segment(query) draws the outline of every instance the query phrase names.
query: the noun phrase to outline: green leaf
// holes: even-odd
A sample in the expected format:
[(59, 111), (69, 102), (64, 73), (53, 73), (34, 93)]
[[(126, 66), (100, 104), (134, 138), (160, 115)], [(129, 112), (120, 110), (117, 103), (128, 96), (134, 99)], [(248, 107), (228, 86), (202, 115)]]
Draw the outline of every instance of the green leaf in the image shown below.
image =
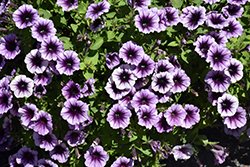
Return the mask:
[(76, 32), (77, 32), (78, 26), (77, 24), (72, 24), (70, 25), (73, 31)]
[(187, 54), (184, 50), (181, 54), (181, 56), (182, 60), (186, 62), (188, 65), (189, 63), (187, 60)]
[(175, 41), (170, 42), (167, 46), (175, 47), (180, 45)]
[(173, 7), (177, 8), (181, 8), (181, 7), (183, 3), (183, 1), (181, 0), (171, 0), (172, 4)]
[(108, 31), (107, 34), (108, 41), (109, 41), (115, 37), (115, 33), (112, 31)]
[(61, 23), (65, 25), (67, 25), (67, 20), (63, 17), (61, 17), (60, 22)]
[(97, 64), (98, 62), (99, 57), (99, 53), (97, 51), (96, 54), (94, 56), (90, 57), (85, 57), (84, 62), (86, 64), (89, 66), (91, 67), (89, 68), (91, 68)]
[(105, 15), (109, 18), (113, 18), (116, 14), (116, 12), (111, 12)]
[(90, 49), (92, 50), (96, 50), (100, 48), (104, 42), (104, 39), (101, 37), (99, 37), (91, 44)]
[(69, 37), (61, 36), (63, 37), (59, 37), (59, 38), (63, 43), (65, 49), (68, 50), (72, 49), (73, 47), (72, 43), (71, 42)]
[(43, 18), (48, 19), (53, 16), (52, 15), (48, 10), (45, 10), (41, 8), (39, 8), (38, 11), (39, 15), (43, 16)]
[(94, 74), (92, 70), (90, 69), (89, 69), (85, 72), (83, 72), (83, 74), (86, 79), (86, 80), (90, 78), (94, 78)]

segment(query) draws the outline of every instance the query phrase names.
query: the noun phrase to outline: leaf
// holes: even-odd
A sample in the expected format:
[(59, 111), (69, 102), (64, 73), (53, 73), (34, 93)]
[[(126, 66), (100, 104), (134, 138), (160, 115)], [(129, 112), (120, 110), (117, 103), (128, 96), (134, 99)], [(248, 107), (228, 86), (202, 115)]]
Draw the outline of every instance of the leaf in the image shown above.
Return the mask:
[(108, 31), (107, 34), (108, 41), (109, 41), (115, 37), (115, 33), (112, 31)]
[(181, 56), (182, 60), (186, 62), (188, 65), (189, 63), (187, 59), (187, 55), (185, 51), (184, 50), (181, 54)]
[(73, 47), (72, 43), (71, 42), (69, 37), (61, 36), (63, 37), (59, 37), (59, 38), (63, 43), (65, 49), (68, 50), (72, 49)]
[(104, 42), (104, 39), (101, 37), (99, 37), (91, 44), (90, 49), (92, 50), (96, 50), (100, 48)]
[(96, 54), (94, 56), (90, 57), (85, 57), (84, 62), (86, 65), (90, 66), (90, 68), (91, 68), (97, 64), (98, 62), (99, 57), (99, 53), (97, 51)]
[(171, 47), (179, 46), (179, 44), (175, 41), (170, 42), (167, 46), (173, 46)]
[(67, 25), (67, 20), (63, 17), (61, 17), (60, 22), (61, 23), (65, 25)]
[(72, 24), (70, 25), (73, 31), (76, 32), (78, 28), (78, 25), (76, 24)]
[(43, 16), (43, 18), (48, 19), (53, 16), (52, 15), (48, 10), (45, 10), (41, 8), (39, 8), (38, 11), (39, 15)]
[(183, 3), (183, 1), (181, 0), (171, 0), (172, 4), (173, 7), (177, 8), (181, 8), (181, 7)]
[(89, 69), (85, 72), (83, 72), (83, 74), (86, 80), (90, 78), (94, 78), (94, 72), (90, 69)]
[(109, 18), (113, 18), (116, 14), (116, 12), (111, 12), (105, 15)]

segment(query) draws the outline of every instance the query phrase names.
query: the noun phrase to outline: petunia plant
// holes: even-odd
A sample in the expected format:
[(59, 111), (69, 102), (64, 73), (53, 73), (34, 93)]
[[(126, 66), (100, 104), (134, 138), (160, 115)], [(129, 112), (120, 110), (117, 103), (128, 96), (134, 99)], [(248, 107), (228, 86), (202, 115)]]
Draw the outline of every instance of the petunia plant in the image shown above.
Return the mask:
[(222, 164), (230, 154), (225, 143), (217, 141), (210, 141), (210, 136), (204, 133), (208, 128), (213, 128), (242, 142), (250, 139), (249, 109), (250, 69), (249, 65), (250, 49), (250, 0), (213, 0), (191, 1), (178, 0), (162, 1), (140, 0), (55, 0), (20, 1), (14, 0), (2, 0), (0, 4), (0, 126), (0, 152), (6, 155), (6, 166), (73, 166), (101, 167), (106, 166), (116, 167), (123, 166), (166, 166), (166, 160), (170, 159), (183, 162), (193, 158), (202, 165), (200, 159), (200, 152), (205, 149), (213, 155), (215, 165)]

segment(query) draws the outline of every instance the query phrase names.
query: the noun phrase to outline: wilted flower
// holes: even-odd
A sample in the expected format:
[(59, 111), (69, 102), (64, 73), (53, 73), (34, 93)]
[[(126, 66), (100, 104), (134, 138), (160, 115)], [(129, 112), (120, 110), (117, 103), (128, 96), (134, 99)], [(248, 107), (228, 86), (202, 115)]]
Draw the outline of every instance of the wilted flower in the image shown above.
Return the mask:
[(18, 98), (29, 97), (33, 94), (33, 90), (34, 84), (33, 80), (29, 78), (24, 75), (19, 75), (17, 76), (12, 80), (10, 84), (10, 88), (14, 93), (14, 95)]
[(85, 19), (90, 18), (93, 20), (95, 20), (99, 15), (100, 17), (103, 13), (107, 13), (108, 12), (110, 8), (110, 4), (106, 1), (108, 0), (103, 0), (103, 1), (97, 4), (90, 4), (88, 7), (87, 12), (85, 16)]
[(40, 99), (41, 99), (42, 95), (47, 93), (47, 91), (45, 87), (43, 86), (45, 85), (40, 84), (38, 85), (34, 85), (34, 93), (33, 91), (34, 95), (35, 96)]
[(56, 145), (53, 150), (49, 152), (50, 156), (53, 160), (57, 160), (59, 163), (63, 163), (67, 162), (69, 155), (70, 157), (70, 152), (67, 146), (63, 143)]
[(173, 155), (175, 160), (177, 161), (178, 159), (185, 160), (189, 159), (193, 154), (194, 152), (193, 146), (192, 148), (191, 144), (185, 144), (183, 145), (177, 145), (173, 147), (172, 152)]
[(214, 145), (214, 147), (218, 148), (216, 149), (210, 149), (210, 152), (211, 150), (215, 157), (214, 161), (215, 159), (215, 165), (222, 164), (224, 162), (226, 158), (229, 154), (226, 152), (226, 148), (220, 147), (222, 146)]
[(11, 93), (8, 91), (4, 89), (3, 89), (1, 90), (0, 91), (0, 114), (3, 114), (9, 112), (7, 111), (13, 107), (12, 100), (13, 97)]
[(239, 101), (238, 101), (237, 97), (233, 96), (229, 94), (226, 93), (224, 94), (220, 97), (218, 98), (217, 109), (220, 115), (224, 117), (224, 116), (228, 116), (229, 117), (235, 115), (236, 112), (239, 105)]
[(78, 5), (78, 0), (57, 0), (56, 5), (57, 3), (57, 5), (62, 7), (62, 11), (69, 11), (75, 9), (77, 9)]
[(240, 128), (233, 129), (229, 129), (225, 124), (224, 126), (224, 132), (227, 134), (232, 135), (236, 138), (239, 138), (241, 135), (246, 129), (247, 128), (246, 125)]
[(20, 43), (21, 45), (20, 41), (17, 41), (17, 36), (15, 34), (11, 33), (9, 35), (3, 36), (0, 40), (0, 54), (4, 56), (7, 60), (13, 59), (22, 51), (19, 48)]
[(85, 164), (86, 166), (97, 167), (103, 167), (105, 166), (107, 161), (108, 161), (109, 157), (107, 153), (103, 148), (103, 147), (98, 145), (94, 148), (92, 145), (90, 148), (84, 155), (85, 160)]

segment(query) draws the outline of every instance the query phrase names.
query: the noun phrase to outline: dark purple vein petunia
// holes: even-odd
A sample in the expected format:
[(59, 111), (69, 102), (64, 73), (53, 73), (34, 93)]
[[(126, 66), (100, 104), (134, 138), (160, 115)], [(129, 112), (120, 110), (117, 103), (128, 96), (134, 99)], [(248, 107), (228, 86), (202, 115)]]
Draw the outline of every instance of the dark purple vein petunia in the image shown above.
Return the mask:
[(144, 47), (139, 46), (131, 41), (129, 41), (122, 45), (122, 46), (119, 51), (119, 57), (126, 63), (134, 65), (138, 65), (141, 61), (143, 57), (141, 56), (145, 54), (143, 48)]
[(36, 166), (37, 165), (38, 157), (37, 158), (38, 152), (33, 150), (32, 150), (29, 148), (25, 146), (20, 149), (19, 150), (17, 153), (16, 158), (16, 162), (19, 164), (21, 164), (26, 167)]
[(205, 2), (210, 4), (211, 5), (217, 2), (220, 2), (220, 0), (202, 0)]
[(30, 120), (34, 123), (31, 126), (32, 129), (40, 135), (44, 135), (43, 136), (47, 134), (52, 131), (53, 127), (52, 120), (52, 118), (50, 114), (42, 110), (41, 110), (37, 113), (39, 114), (34, 115), (34, 117)]
[(148, 106), (145, 105), (141, 106), (137, 112), (138, 120), (138, 124), (142, 126), (145, 126), (147, 130), (148, 129), (151, 129), (153, 125), (157, 123), (159, 119), (159, 117), (157, 115), (157, 109), (153, 106)]
[(186, 16), (183, 18), (182, 23), (184, 27), (188, 28), (188, 30), (193, 30), (197, 28), (198, 26), (203, 24), (206, 19), (206, 14), (205, 16), (206, 9), (204, 7), (200, 6), (198, 7), (192, 7), (192, 10), (189, 10)]
[(234, 5), (235, 4), (231, 5), (228, 5), (222, 8), (222, 11), (225, 16), (229, 18), (230, 17), (241, 18), (244, 11), (244, 8), (238, 5)]
[(132, 71), (130, 65), (126, 64), (121, 65), (119, 68), (117, 68), (115, 69), (112, 74), (112, 79), (113, 79), (115, 83), (117, 88), (122, 90), (127, 89), (131, 89), (134, 85), (137, 78), (136, 77)]
[(206, 62), (210, 63), (210, 67), (214, 70), (217, 71), (221, 71), (228, 67), (230, 63), (232, 56), (230, 50), (220, 45), (214, 44), (216, 45), (212, 45), (208, 51), (207, 54)]
[(127, 108), (129, 109), (133, 109), (133, 107), (131, 105), (131, 101), (133, 97), (136, 92), (136, 91), (135, 87), (132, 87), (129, 92), (129, 93), (124, 96), (120, 99), (119, 99), (118, 103), (123, 105)]
[(10, 2), (10, 0), (2, 0), (0, 4), (0, 15), (8, 9), (8, 6)]
[(68, 99), (64, 104), (64, 106), (61, 111), (61, 114), (60, 114), (64, 120), (65, 120), (70, 124), (75, 125), (84, 122), (86, 119), (87, 121), (89, 107), (88, 107), (87, 103), (80, 101), (76, 100), (78, 99), (70, 98), (72, 99)]
[(49, 36), (53, 36), (55, 35), (57, 30), (54, 28), (54, 24), (52, 20), (42, 18), (38, 18), (31, 28), (31, 36), (38, 41), (41, 42), (46, 38)]
[(158, 103), (165, 103), (169, 101), (173, 101), (172, 100), (170, 96), (172, 95), (172, 92), (169, 91), (163, 94), (157, 91), (155, 91), (152, 89), (152, 85), (150, 85), (149, 88), (149, 90), (155, 94), (156, 96), (157, 94)]
[(19, 48), (20, 43), (21, 45), (20, 41), (17, 41), (17, 39), (18, 39), (16, 35), (12, 33), (8, 34), (10, 35), (3, 36), (0, 40), (0, 54), (4, 56), (7, 60), (13, 59), (22, 51)]
[(29, 26), (32, 26), (39, 17), (38, 11), (35, 9), (34, 9), (32, 5), (25, 4), (21, 6), (12, 14), (13, 18), (14, 21), (16, 26), (18, 27), (16, 28), (23, 29)]
[(173, 80), (174, 84), (172, 88), (171, 87), (170, 92), (174, 93), (178, 93), (186, 91), (186, 90), (191, 83), (191, 80), (185, 72), (184, 70), (180, 69), (176, 69), (174, 74), (173, 75)]
[(68, 75), (73, 75), (73, 72), (79, 70), (80, 68), (80, 59), (78, 58), (78, 54), (74, 51), (70, 50), (66, 50), (68, 51), (65, 51), (63, 55), (60, 57), (58, 57), (57, 62), (56, 68), (59, 72), (60, 74), (64, 74), (70, 76)]
[(157, 101), (158, 103), (157, 96), (153, 93), (151, 92), (147, 89), (143, 89), (139, 91), (135, 93), (135, 94), (131, 102), (132, 107), (136, 109), (137, 109), (142, 106), (144, 105), (149, 106), (156, 107)]
[(58, 167), (58, 165), (52, 161), (51, 160), (42, 158), (43, 159), (39, 159), (38, 162), (38, 166), (41, 167)]
[(68, 145), (72, 146), (70, 147), (75, 147), (79, 145), (82, 145), (85, 141), (86, 134), (82, 131), (78, 130), (74, 130), (72, 131), (68, 131), (64, 138), (65, 141), (67, 141)]
[(112, 128), (115, 129), (121, 128), (124, 129), (128, 126), (130, 122), (130, 118), (132, 115), (131, 111), (124, 106), (118, 103), (119, 104), (114, 104), (112, 108), (110, 109), (108, 114), (107, 115), (107, 120)]
[(52, 74), (50, 70), (48, 69), (50, 68), (46, 68), (44, 72), (40, 74), (36, 74), (36, 72), (34, 78), (34, 83), (43, 85), (47, 85), (51, 83), (52, 81)]
[(212, 92), (225, 92), (228, 88), (229, 87), (231, 82), (230, 81), (230, 77), (226, 75), (224, 71), (216, 71), (212, 70), (208, 72), (205, 78), (205, 82), (210, 86)]
[(161, 114), (160, 112), (158, 116), (158, 120), (154, 125), (154, 126), (156, 129), (158, 133), (160, 133), (167, 132), (167, 133), (173, 130), (174, 126), (170, 126), (167, 122), (165, 115), (165, 112), (161, 112)]
[(201, 37), (201, 34), (193, 44), (195, 47), (195, 51), (203, 58), (207, 58), (207, 55), (208, 51), (213, 44), (216, 44), (216, 42), (214, 38), (210, 38), (212, 37), (207, 35), (202, 35)]
[(232, 116), (236, 113), (237, 109), (239, 106), (239, 102), (237, 98), (238, 97), (233, 96), (229, 94), (225, 93), (226, 94), (222, 94), (224, 95), (218, 98), (217, 109), (218, 113), (223, 117), (228, 116), (228, 117)]
[(215, 31), (211, 31), (208, 35), (207, 33), (207, 36), (214, 38), (215, 42), (219, 45), (224, 46), (222, 47), (226, 47), (226, 42), (227, 44), (228, 40), (224, 35), (220, 33), (216, 33)]
[(105, 55), (106, 59), (106, 64), (109, 69), (112, 69), (116, 66), (120, 64), (120, 60), (119, 56), (117, 52), (112, 52), (114, 53), (108, 53)]
[(19, 75), (17, 76), (12, 80), (10, 84), (10, 88), (14, 93), (15, 97), (20, 98), (26, 97), (30, 97), (33, 93), (34, 82), (33, 80), (29, 78), (24, 75)]
[(116, 161), (114, 161), (111, 166), (112, 167), (133, 167), (134, 165), (134, 161), (132, 159), (120, 156), (120, 157), (117, 158)]
[(238, 60), (234, 58), (232, 58), (229, 65), (225, 70), (225, 74), (229, 76), (230, 76), (231, 82), (232, 83), (234, 83), (240, 80), (241, 80), (241, 79), (243, 76), (243, 64)]
[(232, 37), (235, 37), (236, 38), (242, 35), (243, 33), (243, 28), (239, 21), (235, 20), (237, 19), (233, 17), (229, 17), (231, 18), (228, 18), (228, 24), (229, 22), (228, 26), (224, 27), (220, 32), (221, 33), (229, 39)]
[(62, 41), (59, 40), (58, 37), (54, 36), (49, 36), (43, 40), (41, 44), (41, 48), (39, 50), (41, 53), (42, 58), (43, 58), (50, 61), (50, 60), (54, 60), (54, 61), (58, 59), (59, 57), (63, 57), (64, 49), (64, 47)]
[(94, 32), (96, 32), (100, 29), (103, 29), (105, 27), (106, 23), (102, 23), (104, 22), (100, 19), (95, 19), (92, 24), (91, 24), (89, 28)]
[(236, 112), (233, 116), (225, 117), (223, 123), (227, 125), (227, 128), (232, 129), (240, 128), (244, 126), (245, 126), (245, 125), (247, 122), (246, 110), (240, 106), (239, 106), (236, 111)]
[(82, 89), (83, 96), (85, 96), (85, 97), (93, 95), (95, 93), (94, 82), (95, 84), (95, 79), (93, 78), (89, 78), (85, 83), (84, 87)]
[(191, 144), (185, 144), (183, 145), (177, 145), (173, 147), (172, 152), (173, 155), (175, 160), (177, 161), (178, 159), (185, 160), (189, 159), (193, 154), (194, 152), (193, 146), (192, 148)]
[(245, 5), (245, 3), (249, 0), (228, 0), (226, 1), (230, 4), (241, 5)]
[(143, 8), (139, 10), (139, 15), (136, 15), (135, 18), (135, 25), (137, 29), (138, 27), (139, 32), (141, 32), (145, 34), (150, 34), (148, 33), (153, 32), (157, 30), (159, 26), (159, 16), (151, 11), (152, 10), (145, 8)]
[(159, 18), (158, 27), (156, 30), (159, 34), (161, 31), (165, 31), (167, 28), (166, 23), (165, 23), (167, 19), (165, 14), (166, 12), (163, 8), (159, 9), (156, 7), (152, 7), (154, 8), (150, 8), (151, 12), (155, 13)]
[(87, 151), (84, 155), (85, 161), (84, 165), (91, 167), (89, 166), (94, 167), (103, 167), (105, 166), (107, 161), (108, 161), (109, 157), (107, 153), (103, 148), (102, 146), (98, 145), (94, 148), (92, 145)]
[(41, 56), (41, 54), (38, 49), (34, 49), (30, 51), (31, 52), (27, 54), (24, 60), (24, 61), (26, 64), (27, 69), (30, 73), (34, 74), (35, 73), (43, 73), (47, 67), (48, 65), (48, 61), (43, 59)]
[(9, 91), (10, 89), (9, 85), (10, 81), (11, 81), (10, 76), (5, 76), (7, 77), (3, 77), (0, 81), (0, 89), (4, 89)]
[(30, 103), (26, 103), (24, 106), (18, 109), (18, 113), (21, 114), (20, 121), (21, 119), (21, 124), (26, 127), (30, 127), (31, 126), (33, 122), (30, 120), (38, 113), (38, 109), (35, 104)]
[(172, 63), (168, 62), (170, 61), (166, 59), (159, 59), (155, 65), (155, 73), (165, 72), (169, 72), (170, 74), (174, 74), (175, 67), (174, 67)]
[(7, 111), (13, 107), (12, 100), (13, 97), (11, 93), (8, 91), (4, 89), (3, 89), (1, 90), (0, 91), (0, 114), (3, 114), (9, 112)]
[(56, 145), (57, 145), (58, 141), (55, 135), (50, 132), (47, 134), (43, 136), (44, 135), (40, 135), (36, 132), (33, 133), (33, 138), (35, 141), (35, 145), (41, 148), (41, 149), (45, 149), (45, 151), (52, 151)]
[(33, 91), (34, 96), (35, 96), (40, 99), (41, 99), (42, 95), (46, 94), (47, 92), (46, 87), (45, 89), (44, 85), (41, 84), (37, 85), (35, 83), (34, 88), (34, 93)]
[(174, 86), (173, 75), (169, 74), (171, 73), (165, 72), (159, 72), (161, 73), (154, 74), (152, 77), (152, 81), (151, 85), (153, 90), (157, 92), (159, 92), (163, 94), (167, 93), (170, 89)]
[(184, 106), (184, 110), (185, 110), (187, 114), (182, 125), (180, 126), (187, 129), (191, 129), (193, 125), (194, 125), (200, 121), (200, 114), (199, 116), (200, 109), (197, 107), (191, 104), (187, 104)]
[(181, 126), (183, 124), (184, 120), (186, 117), (187, 113), (183, 107), (179, 104), (172, 104), (166, 111), (164, 114), (165, 118), (166, 118), (167, 122), (170, 126)]
[(247, 126), (246, 125), (240, 128), (232, 129), (227, 128), (226, 124), (225, 126), (224, 124), (224, 132), (227, 134), (232, 135), (238, 139), (239, 139), (239, 138), (244, 131), (246, 130)]
[(57, 0), (56, 3), (57, 5), (62, 7), (62, 11), (69, 11), (75, 9), (79, 8), (78, 7), (78, 0)]
[(180, 22), (179, 11), (179, 10), (173, 7), (166, 7), (162, 9), (166, 10), (165, 11), (166, 21), (165, 19), (165, 24), (167, 27), (171, 26), (176, 25)]
[(218, 101), (219, 96), (220, 97), (225, 93), (223, 92), (224, 93), (218, 92), (217, 93), (215, 92), (209, 91), (208, 94), (208, 98), (207, 98), (212, 105), (212, 106), (216, 106)]
[(142, 78), (147, 76), (153, 73), (155, 67), (155, 63), (147, 54), (143, 54), (142, 59), (138, 65), (136, 67), (134, 71), (133, 69), (133, 72), (137, 78)]
[[(151, 0), (134, 0), (134, 8), (138, 9), (143, 8), (148, 8), (149, 5), (151, 5)], [(132, 0), (127, 0), (127, 1), (132, 7)]]
[(223, 15), (218, 13), (218, 11), (210, 11), (210, 12), (206, 14), (207, 20), (206, 18), (206, 22), (207, 26), (211, 27), (215, 29), (221, 29), (227, 26), (228, 24), (227, 18), (226, 20)]
[(50, 156), (53, 160), (57, 160), (59, 163), (63, 163), (67, 162), (69, 155), (70, 157), (70, 152), (67, 146), (63, 143), (56, 145), (53, 150), (49, 152)]
[(79, 84), (74, 82), (75, 81), (70, 80), (61, 90), (62, 91), (62, 95), (65, 96), (65, 99), (75, 98), (76, 99), (82, 98), (83, 94), (82, 96), (80, 85)]
[(97, 4), (90, 4), (88, 7), (86, 15), (85, 14), (85, 19), (90, 18), (93, 20), (94, 20), (98, 17), (102, 15), (103, 13), (107, 13), (108, 12), (110, 8), (110, 4), (106, 1), (108, 0), (103, 0), (103, 1)]

